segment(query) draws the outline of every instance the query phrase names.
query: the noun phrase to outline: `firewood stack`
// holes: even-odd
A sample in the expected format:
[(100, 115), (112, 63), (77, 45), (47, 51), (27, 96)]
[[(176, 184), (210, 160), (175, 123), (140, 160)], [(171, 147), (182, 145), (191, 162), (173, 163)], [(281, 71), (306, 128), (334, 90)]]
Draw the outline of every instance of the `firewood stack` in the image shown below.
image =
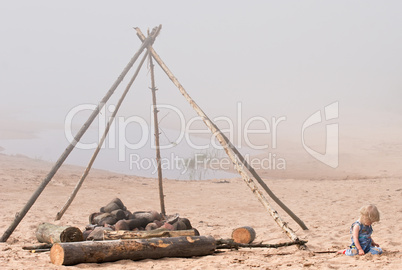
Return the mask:
[(193, 229), (190, 221), (186, 218), (181, 218), (178, 214), (165, 217), (156, 211), (144, 211), (130, 212), (119, 198), (115, 198), (105, 206), (100, 208), (99, 212), (92, 213), (89, 217), (90, 224), (86, 227), (84, 233), (83, 231), (84, 240), (103, 240), (104, 231), (119, 231), (123, 230), (130, 231), (152, 231), (157, 229), (170, 231), (187, 230)]

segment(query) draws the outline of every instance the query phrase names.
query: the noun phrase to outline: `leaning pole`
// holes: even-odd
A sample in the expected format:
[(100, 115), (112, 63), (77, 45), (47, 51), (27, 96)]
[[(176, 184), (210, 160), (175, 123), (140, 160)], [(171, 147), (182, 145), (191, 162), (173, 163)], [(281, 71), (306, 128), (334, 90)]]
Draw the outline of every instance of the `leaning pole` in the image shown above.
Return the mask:
[(50, 171), (34, 193), (33, 194), (21, 211), (16, 213), (14, 221), (4, 233), (0, 239), (0, 242), (6, 242), (7, 240), (25, 216), (40, 195), (69, 155), (91, 124), (105, 104), (115, 91), (135, 62), (141, 54), (148, 46), (154, 42), (156, 37), (159, 33), (161, 29), (161, 25), (158, 27), (153, 29), (150, 36), (145, 39), (144, 40), (140, 48), (136, 53), (131, 59), (122, 72), (118, 78), (95, 109), (81, 128), (76, 135), (74, 139), (70, 144), (64, 151)]
[(112, 124), (119, 109), (126, 96), (138, 74), (145, 60), (149, 55), (146, 53), (140, 63), (122, 95), (117, 103), (113, 112), (106, 126), (103, 134), (85, 170), (80, 179), (76, 185), (72, 193), (65, 204), (57, 214), (55, 220), (60, 220), (66, 211), (73, 201), (82, 185), (88, 175), (97, 156), (100, 151)]
[[(150, 51), (153, 57), (173, 83), (176, 85), (181, 93), (186, 99), (218, 140), (232, 161), (240, 175), (260, 201), (264, 205), (274, 218), (278, 225), (283, 228), (289, 237), (294, 240), (298, 238), (297, 237), (292, 230), (288, 227), (286, 223), (281, 220), (277, 212), (271, 207), (266, 199), (258, 189), (253, 180), (249, 177), (247, 175), (243, 168), (245, 166), (253, 175), (259, 183), (273, 200), (300, 225), (303, 229), (307, 229), (306, 225), (287, 207), (281, 202), (262, 180), (259, 176), (255, 177), (256, 173), (254, 169), (250, 166), (244, 158), (236, 148), (208, 117), (189, 95), (177, 79), (168, 68), (152, 47)], [(143, 41), (145, 37), (139, 28), (135, 28), (137, 32), (137, 36)]]

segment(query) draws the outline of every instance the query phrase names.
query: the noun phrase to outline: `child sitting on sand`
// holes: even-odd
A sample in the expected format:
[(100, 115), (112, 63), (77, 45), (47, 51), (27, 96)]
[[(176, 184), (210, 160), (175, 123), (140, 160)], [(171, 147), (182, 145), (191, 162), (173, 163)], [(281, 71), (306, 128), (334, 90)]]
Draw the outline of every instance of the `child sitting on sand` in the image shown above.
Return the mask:
[(342, 250), (338, 251), (338, 254), (345, 254), (349, 256), (359, 255), (363, 255), (369, 252), (372, 254), (382, 254), (382, 250), (379, 246), (371, 237), (373, 230), (371, 225), (375, 222), (378, 222), (380, 219), (380, 215), (378, 210), (375, 205), (368, 205), (360, 208), (360, 217), (358, 221), (354, 222), (351, 226), (350, 232), (352, 235), (351, 239), (352, 243), (349, 249)]

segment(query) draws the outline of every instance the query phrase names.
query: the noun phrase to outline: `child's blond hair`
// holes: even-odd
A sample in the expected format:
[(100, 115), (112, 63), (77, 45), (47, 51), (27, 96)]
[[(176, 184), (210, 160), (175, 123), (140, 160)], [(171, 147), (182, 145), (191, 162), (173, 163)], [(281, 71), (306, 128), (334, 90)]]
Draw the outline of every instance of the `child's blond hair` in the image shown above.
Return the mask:
[(365, 206), (363, 206), (360, 210), (360, 221), (364, 223), (364, 222), (368, 222), (372, 223), (377, 222), (380, 220), (380, 214), (376, 206), (372, 204), (369, 205)]

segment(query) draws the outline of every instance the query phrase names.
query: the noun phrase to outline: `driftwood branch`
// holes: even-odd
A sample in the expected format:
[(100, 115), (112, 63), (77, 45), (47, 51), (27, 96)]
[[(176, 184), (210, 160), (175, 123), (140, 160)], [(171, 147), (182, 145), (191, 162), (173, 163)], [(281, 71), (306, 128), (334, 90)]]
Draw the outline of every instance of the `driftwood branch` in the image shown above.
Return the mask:
[(161, 28), (161, 24), (149, 37), (144, 40), (140, 48), (137, 52), (132, 58), (126, 66), (118, 78), (104, 97), (100, 102), (96, 108), (92, 113), (76, 135), (74, 139), (70, 144), (64, 151), (37, 189), (32, 195), (21, 211), (17, 212), (14, 220), (8, 228), (4, 233), (0, 239), (0, 242), (5, 242), (10, 236), (22, 220), (48, 184), (61, 166), (80, 140), (100, 111), (109, 98), (110, 98), (126, 75), (145, 48), (147, 48), (149, 44), (153, 43)]
[(25, 246), (21, 248), (24, 250), (32, 250), (45, 249), (49, 249), (54, 245), (52, 244), (41, 244), (41, 245)]
[(158, 112), (156, 100), (156, 91), (157, 89), (155, 84), (154, 67), (151, 54), (150, 51), (151, 47), (149, 45), (148, 49), (149, 61), (150, 66), (151, 82), (152, 101), (153, 105), (154, 127), (155, 135), (156, 157), (158, 177), (158, 182), (160, 202), (161, 212), (164, 217), (166, 215), (164, 199), (163, 186), (162, 178), (161, 157), (160, 152), (159, 133), (158, 116)]
[(50, 252), (51, 248), (48, 248), (44, 249), (35, 249), (29, 251), (32, 253), (39, 253), (46, 252)]
[(88, 175), (97, 156), (100, 151), (112, 124), (119, 109), (127, 94), (138, 74), (147, 56), (145, 53), (142, 59), (133, 76), (129, 82), (118, 102), (115, 107), (115, 109), (112, 114), (106, 126), (103, 134), (85, 170), (79, 181), (76, 185), (72, 193), (65, 204), (62, 208), (57, 214), (55, 220), (60, 220), (66, 211), (73, 201), (82, 185)]
[(243, 244), (234, 242), (233, 239), (218, 239), (220, 240), (216, 240), (216, 248), (219, 249), (229, 249), (250, 248), (276, 248), (294, 245), (304, 245), (308, 242), (307, 241), (301, 240), (289, 242), (280, 243), (276, 244), (267, 244), (257, 243)]
[(50, 251), (50, 250), (53, 245), (54, 244), (44, 244), (40, 245), (26, 246), (22, 247), (23, 250), (27, 250), (32, 253), (37, 253), (46, 252)]
[(328, 251), (313, 251), (313, 253), (318, 254), (326, 254), (337, 253), (338, 251), (337, 250), (335, 251), (331, 250), (333, 251), (330, 250)]

